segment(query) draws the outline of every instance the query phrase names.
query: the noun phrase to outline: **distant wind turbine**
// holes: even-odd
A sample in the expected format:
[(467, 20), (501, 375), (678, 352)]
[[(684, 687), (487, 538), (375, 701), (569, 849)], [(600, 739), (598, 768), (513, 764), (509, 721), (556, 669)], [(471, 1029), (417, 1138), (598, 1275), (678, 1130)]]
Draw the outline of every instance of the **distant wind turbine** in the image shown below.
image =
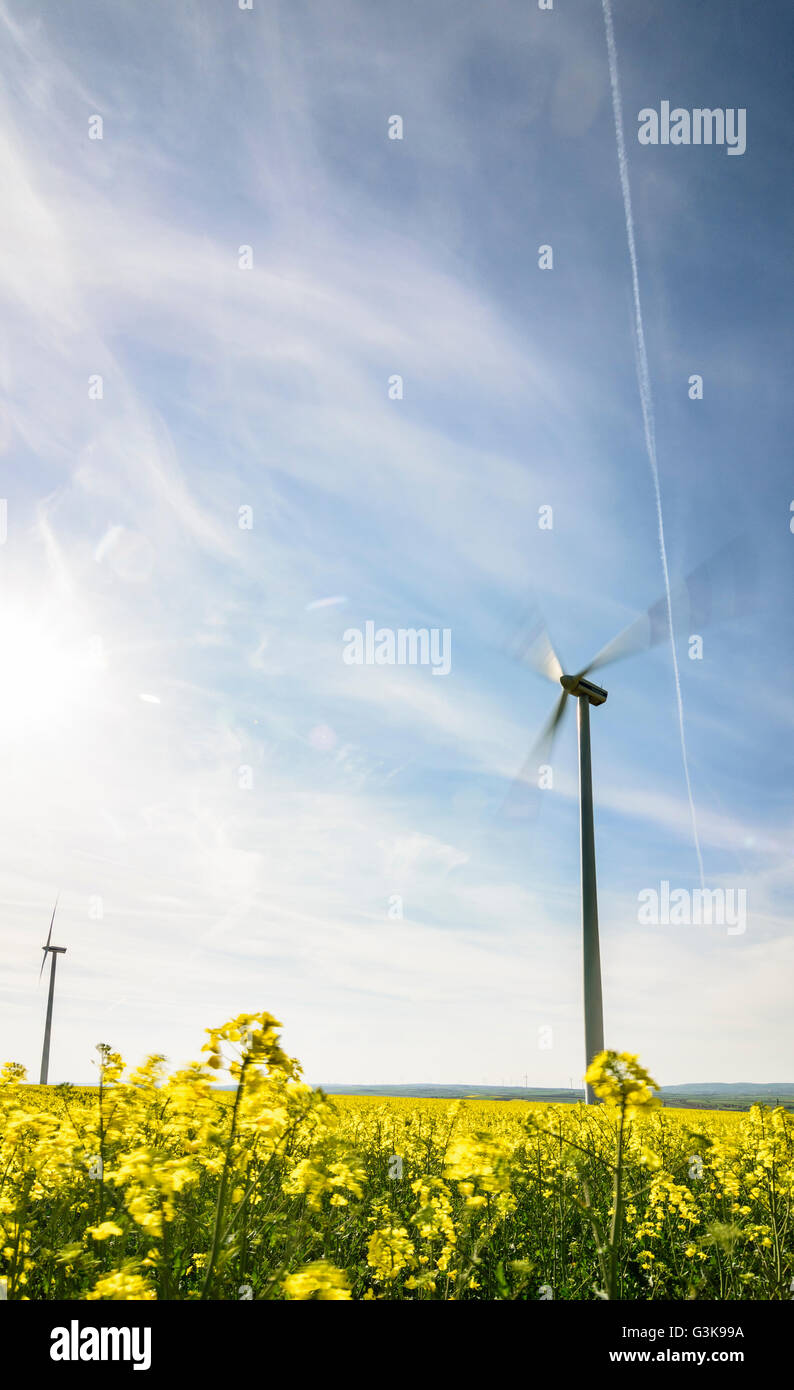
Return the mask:
[[(536, 619), (528, 635), (513, 653), (546, 679), (563, 686), (563, 692), (522, 768), (504, 805), (509, 815), (516, 805), (516, 790), (530, 786), (537, 789), (538, 767), (547, 763), (570, 695), (578, 700), (581, 878), (581, 900), (586, 1068), (604, 1046), (603, 1013), (594, 837), (589, 708), (606, 702), (608, 691), (586, 679), (587, 673), (671, 639), (672, 612), (685, 612), (691, 635), (715, 621), (742, 616), (750, 611), (755, 590), (755, 554), (732, 541), (695, 569), (676, 590), (663, 597), (616, 636), (576, 675), (567, 675), (542, 622)], [(592, 1088), (586, 1084), (586, 1103), (597, 1102)]]
[(47, 1085), (48, 1075), (50, 1044), (57, 954), (65, 953), (67, 948), (54, 946), (50, 944), (59, 898), (58, 894), (52, 916), (46, 945), (42, 948), (44, 953), (39, 978), (39, 982), (46, 963), (47, 953), (51, 955), (51, 966), (46, 1019), (40, 1078), (40, 1084)]

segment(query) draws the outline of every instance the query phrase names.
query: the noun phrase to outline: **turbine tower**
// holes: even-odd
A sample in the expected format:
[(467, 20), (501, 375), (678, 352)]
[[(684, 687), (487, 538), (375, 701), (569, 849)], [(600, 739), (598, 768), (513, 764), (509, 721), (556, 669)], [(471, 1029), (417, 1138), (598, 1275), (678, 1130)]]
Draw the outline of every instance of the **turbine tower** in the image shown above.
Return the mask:
[[(662, 598), (615, 637), (576, 675), (566, 675), (543, 622), (536, 618), (527, 637), (513, 650), (516, 657), (564, 689), (550, 718), (530, 752), (506, 800), (504, 810), (515, 815), (521, 789), (537, 791), (539, 766), (546, 764), (569, 697), (578, 700), (579, 779), (585, 1069), (604, 1047), (604, 1033), (596, 876), (590, 738), (590, 707), (605, 704), (608, 691), (584, 678), (590, 672), (671, 639), (672, 612), (685, 614), (690, 635), (713, 622), (743, 616), (752, 611), (756, 585), (755, 552), (733, 540), (694, 570), (670, 595)], [(591, 1087), (586, 1084), (586, 1103), (598, 1102)]]
[(46, 1085), (48, 1081), (48, 1072), (55, 978), (57, 955), (65, 953), (67, 948), (50, 945), (55, 915), (57, 910), (58, 897), (56, 901), (52, 916), (46, 945), (42, 948), (44, 953), (39, 977), (39, 981), (45, 967), (48, 952), (51, 956), (51, 966), (49, 984), (48, 999), (40, 1077), (40, 1084)]

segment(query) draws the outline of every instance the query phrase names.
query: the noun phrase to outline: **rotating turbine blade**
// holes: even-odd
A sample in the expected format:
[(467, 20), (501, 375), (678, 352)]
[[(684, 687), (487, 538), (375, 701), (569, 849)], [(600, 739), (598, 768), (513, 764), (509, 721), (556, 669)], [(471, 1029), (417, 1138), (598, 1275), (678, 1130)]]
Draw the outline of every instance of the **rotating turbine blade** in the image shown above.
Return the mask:
[(613, 638), (578, 675), (585, 676), (590, 672), (601, 668), (614, 662), (647, 650), (669, 639), (667, 599), (662, 598)]
[(563, 667), (551, 641), (549, 634), (537, 611), (533, 610), (530, 617), (526, 633), (514, 642), (511, 650), (514, 657), (524, 664), (528, 665), (540, 675), (556, 685), (564, 673)]
[(569, 696), (567, 691), (563, 691), (549, 719), (533, 745), (522, 767), (511, 785), (501, 809), (501, 815), (510, 819), (527, 818), (537, 804), (536, 795), (538, 791), (537, 773), (540, 766), (548, 762), (557, 732), (562, 719)]
[[(734, 538), (695, 569), (670, 592), (674, 622), (679, 617), (690, 633), (695, 633), (712, 623), (743, 617), (752, 612), (755, 606), (757, 583), (757, 558), (755, 552), (740, 538)], [(669, 640), (669, 628), (667, 598), (662, 597), (607, 644), (579, 674), (583, 675)]]
[(39, 981), (40, 981), (46, 961), (47, 952), (49, 948), (51, 939), (55, 915), (57, 910), (59, 895), (56, 898), (56, 902), (53, 911), (46, 945), (43, 949), (43, 957), (39, 977)]

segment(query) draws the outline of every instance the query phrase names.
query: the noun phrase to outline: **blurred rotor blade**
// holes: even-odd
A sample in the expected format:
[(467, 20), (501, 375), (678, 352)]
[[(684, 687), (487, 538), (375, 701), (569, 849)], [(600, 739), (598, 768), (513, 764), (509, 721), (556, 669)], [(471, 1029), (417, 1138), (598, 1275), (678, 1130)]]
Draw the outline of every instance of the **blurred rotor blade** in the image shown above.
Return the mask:
[(59, 897), (59, 893), (54, 907), (50, 925), (46, 946), (43, 950), (43, 957), (39, 977), (38, 977), (40, 981), (46, 961), (47, 952), (50, 944), (55, 916), (57, 909)]
[(564, 673), (563, 667), (551, 641), (549, 634), (537, 610), (532, 608), (523, 634), (512, 643), (510, 650), (513, 657), (520, 662), (529, 666), (540, 675), (556, 684)]
[[(647, 650), (669, 639), (669, 631), (667, 601), (666, 597), (659, 600), (649, 609), (612, 639), (578, 675), (585, 676), (589, 673), (612, 663)], [(675, 602), (672, 608), (675, 614)]]
[[(738, 536), (722, 547), (671, 589), (673, 621), (680, 620), (691, 636), (710, 624), (746, 616), (754, 610), (757, 592), (757, 555), (747, 542)], [(607, 644), (583, 670), (582, 675), (669, 640), (667, 598), (662, 597)]]
[(558, 728), (562, 719), (569, 696), (567, 691), (563, 691), (549, 719), (536, 740), (519, 772), (513, 782), (501, 807), (500, 816), (512, 819), (527, 818), (537, 804), (535, 794), (539, 791), (538, 772), (540, 767), (548, 762)]

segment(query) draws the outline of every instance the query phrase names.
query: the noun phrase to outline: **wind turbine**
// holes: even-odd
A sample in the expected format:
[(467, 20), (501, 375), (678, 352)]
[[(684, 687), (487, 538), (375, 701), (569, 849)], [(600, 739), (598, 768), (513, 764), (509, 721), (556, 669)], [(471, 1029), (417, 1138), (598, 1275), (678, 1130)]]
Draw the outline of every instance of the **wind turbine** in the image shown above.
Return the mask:
[[(581, 886), (585, 1043), (586, 1067), (604, 1047), (603, 1011), (596, 879), (590, 739), (590, 708), (605, 704), (609, 692), (585, 678), (591, 672), (670, 639), (670, 612), (686, 612), (690, 635), (714, 621), (746, 615), (751, 610), (756, 581), (754, 552), (730, 542), (690, 573), (674, 591), (659, 600), (624, 629), (575, 675), (566, 674), (543, 623), (536, 620), (529, 634), (513, 653), (550, 681), (562, 685), (562, 693), (513, 786), (504, 807), (509, 812), (516, 788), (537, 785), (538, 768), (547, 762), (570, 696), (578, 701)], [(586, 1103), (593, 1104), (598, 1100), (590, 1086), (586, 1085)]]
[(52, 955), (46, 1019), (40, 1078), (40, 1084), (47, 1084), (48, 1076), (49, 1056), (56, 966), (58, 954), (65, 953), (67, 948), (50, 945), (55, 915), (57, 910), (59, 894), (53, 911), (48, 935), (47, 944), (42, 948), (44, 953), (39, 978), (40, 982), (48, 954)]

